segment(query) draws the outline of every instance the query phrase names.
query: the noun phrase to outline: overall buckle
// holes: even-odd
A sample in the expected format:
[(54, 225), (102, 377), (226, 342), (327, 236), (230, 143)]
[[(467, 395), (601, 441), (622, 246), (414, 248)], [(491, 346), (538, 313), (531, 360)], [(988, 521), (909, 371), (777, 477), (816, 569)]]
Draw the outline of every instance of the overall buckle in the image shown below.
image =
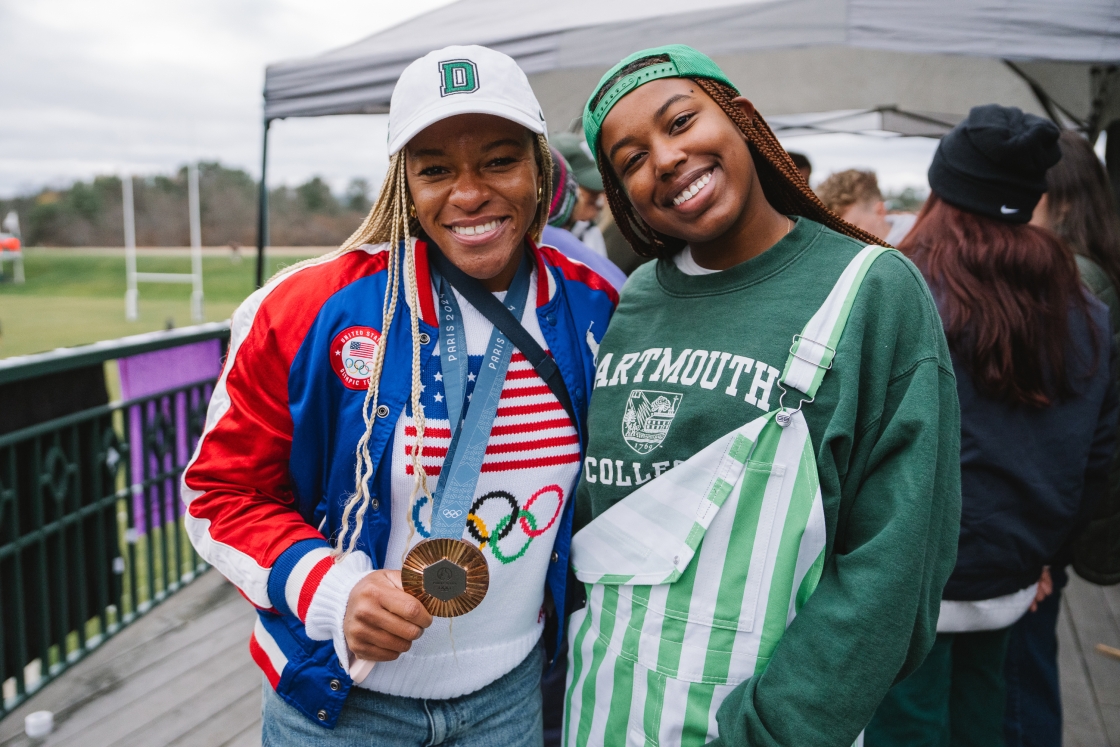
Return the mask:
[[(806, 337), (801, 334), (794, 334), (789, 351), (790, 355), (804, 362), (825, 370), (831, 370), (836, 353), (835, 349), (822, 342)], [(789, 410), (784, 406), (784, 396), (789, 392), (780, 379), (777, 383), (782, 392), (779, 399), (779, 411), (774, 418), (780, 427), (785, 428), (791, 424), (794, 414), (800, 411), (805, 404), (810, 404), (815, 401), (815, 396), (808, 399), (800, 399), (796, 408)], [(799, 340), (804, 340), (819, 346), (833, 353), (827, 366), (813, 361), (795, 352)]]

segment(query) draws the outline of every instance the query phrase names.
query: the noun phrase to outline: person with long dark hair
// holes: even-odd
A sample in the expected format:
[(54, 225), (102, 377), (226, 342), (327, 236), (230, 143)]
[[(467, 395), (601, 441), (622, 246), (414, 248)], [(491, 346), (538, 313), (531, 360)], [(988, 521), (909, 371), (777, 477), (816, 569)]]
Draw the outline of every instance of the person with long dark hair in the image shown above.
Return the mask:
[[(1032, 214), (1031, 223), (1050, 230), (1066, 242), (1073, 251), (1084, 281), (1101, 300), (1109, 291), (1114, 299), (1120, 286), (1120, 216), (1117, 212), (1109, 179), (1100, 160), (1086, 138), (1073, 131), (1063, 131), (1058, 142), (1062, 154), (1059, 163), (1046, 172), (1047, 189)], [(1114, 332), (1120, 334), (1120, 318), (1113, 316)], [(1089, 272), (1090, 265), (1096, 265), (1097, 273)], [(1106, 285), (1112, 285), (1110, 291), (1105, 290)]]
[[(1101, 496), (1086, 528), (1051, 561), (1040, 585), (1053, 590), (1047, 596), (1041, 589), (1034, 609), (1019, 620), (1012, 629), (1005, 668), (1007, 695), (1004, 729), (1008, 747), (1046, 747), (1062, 743), (1062, 714), (1056, 630), (1062, 591), (1068, 581), (1067, 566), (1072, 562), (1079, 575), (1094, 583), (1105, 585), (1120, 583), (1120, 456), (1113, 456), (1108, 492)], [(1032, 213), (1031, 223), (1054, 232), (1073, 251), (1082, 282), (1109, 308), (1114, 345), (1120, 338), (1120, 223), (1107, 174), (1088, 141), (1075, 131), (1063, 131), (1058, 142), (1063, 158), (1046, 173), (1047, 190)]]
[(979, 106), (940, 142), (928, 174), (932, 193), (901, 249), (920, 268), (938, 303), (954, 365), (961, 408), (961, 454), (962, 517), (956, 567), (943, 592), (936, 644), (918, 671), (892, 689), (867, 730), (867, 745), (1001, 745), (1004, 741), (1004, 663), (1012, 626), (1035, 603), (1043, 570), (1083, 522), (1094, 501), (1105, 492), (1115, 437), (1117, 408), (1107, 309), (1083, 289), (1072, 251), (1050, 232), (1027, 223), (1047, 185), (1046, 172), (1061, 158), (1055, 124), (1011, 107)]
[(902, 255), (826, 210), (758, 112), (711, 59), (689, 47), (672, 45), (630, 55), (605, 74), (585, 109), (584, 124), (617, 225), (640, 255), (657, 258), (632, 274), (598, 352), (587, 449), (577, 499), (571, 564), (586, 593), (586, 605), (570, 619), (566, 745), (852, 745), (895, 679), (917, 669), (933, 641), (941, 589), (952, 567), (959, 516), (959, 413), (949, 353), (933, 301), (917, 269)]

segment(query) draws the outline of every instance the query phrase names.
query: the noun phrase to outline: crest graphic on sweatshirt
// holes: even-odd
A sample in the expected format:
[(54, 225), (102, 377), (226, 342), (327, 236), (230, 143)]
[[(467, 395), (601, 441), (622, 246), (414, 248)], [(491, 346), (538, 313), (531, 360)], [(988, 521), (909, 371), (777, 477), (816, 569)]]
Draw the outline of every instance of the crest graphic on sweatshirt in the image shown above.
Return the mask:
[(650, 453), (663, 442), (678, 411), (683, 394), (637, 389), (631, 391), (626, 406), (622, 421), (622, 433), (627, 444), (637, 453), (643, 455)]
[(461, 93), (472, 93), (479, 89), (477, 66), (473, 61), (464, 59), (439, 62), (439, 67), (442, 75), (441, 86), (441, 97)]

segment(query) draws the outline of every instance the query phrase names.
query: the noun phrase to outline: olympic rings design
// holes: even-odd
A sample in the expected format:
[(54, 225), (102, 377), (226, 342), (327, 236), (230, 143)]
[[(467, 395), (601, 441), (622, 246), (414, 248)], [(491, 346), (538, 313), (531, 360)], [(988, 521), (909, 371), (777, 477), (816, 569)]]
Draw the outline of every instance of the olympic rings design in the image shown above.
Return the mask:
[(431, 537), (430, 531), (424, 527), (420, 516), (420, 512), (423, 507), (429, 500), (427, 495), (420, 495), (413, 505), (412, 516), (412, 521), (415, 529), (422, 538), (427, 539)]
[[(534, 537), (530, 536), (525, 541), (522, 547), (513, 556), (507, 556), (501, 551), (497, 542), (491, 544), (490, 548), (495, 557), (503, 563), (508, 564), (515, 561), (524, 555), (533, 541)], [(513, 523), (508, 516), (503, 516), (495, 526), (495, 531), (499, 532), (505, 529), (507, 526), (512, 527)], [(523, 516), (526, 512), (521, 512)]]
[[(528, 499), (523, 507), (519, 505), (516, 498), (509, 492), (502, 490), (491, 491), (475, 499), (467, 516), (467, 528), (469, 533), (479, 544), (480, 550), (488, 546), (495, 557), (505, 565), (514, 562), (525, 554), (534, 539), (546, 533), (556, 522), (563, 506), (563, 491), (558, 485), (552, 484), (539, 489)], [(538, 518), (530, 510), (539, 497), (548, 493), (554, 493), (557, 498), (557, 505), (552, 516), (543, 527), (539, 526)], [(478, 512), (491, 500), (505, 501), (509, 507), (509, 513), (503, 513), (491, 530)], [(518, 524), (527, 537), (524, 544), (512, 555), (502, 551), (498, 543), (509, 535)], [(416, 531), (424, 538), (431, 538), (430, 529), (423, 526), (420, 514), (421, 510), (428, 502), (428, 496), (420, 496), (413, 506), (412, 519)]]
[(359, 376), (365, 376), (371, 374), (371, 369), (363, 359), (348, 358), (345, 359), (345, 366), (348, 371), (352, 371)]
[(485, 547), (487, 543), (491, 541), (492, 535), (487, 529), (485, 523), (478, 513), (482, 506), (492, 499), (505, 499), (510, 506), (510, 514), (505, 527), (497, 532), (497, 538), (495, 542), (505, 538), (514, 527), (513, 521), (517, 518), (520, 507), (515, 497), (507, 491), (496, 490), (479, 497), (473, 502), (468, 518), (469, 522), (467, 526), (470, 533), (480, 544), (480, 548)]
[[(534, 538), (548, 531), (552, 526), (559, 515), (563, 500), (563, 492), (559, 486), (554, 484), (542, 488), (532, 495), (525, 505), (520, 517), (522, 527), (526, 534)], [(536, 529), (536, 519), (529, 511), (533, 504), (545, 492), (554, 492), (557, 497), (558, 504), (555, 512), (545, 527), (541, 529)], [(527, 521), (533, 525), (531, 531)]]

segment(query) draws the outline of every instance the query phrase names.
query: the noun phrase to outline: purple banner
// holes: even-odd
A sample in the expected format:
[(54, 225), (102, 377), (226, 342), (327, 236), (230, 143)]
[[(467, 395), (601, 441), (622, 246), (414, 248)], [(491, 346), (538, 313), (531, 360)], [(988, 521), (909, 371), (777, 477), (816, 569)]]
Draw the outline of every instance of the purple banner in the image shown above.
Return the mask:
[[(155, 476), (185, 466), (194, 444), (189, 442), (189, 412), (200, 408), (203, 393), (194, 390), (128, 408), (132, 484), (138, 485)], [(136, 355), (118, 360), (122, 400), (152, 395), (202, 380), (218, 378), (220, 372), (221, 345), (219, 340), (209, 340), (183, 346)], [(149, 524), (153, 527), (170, 521), (179, 514), (177, 479), (166, 479), (149, 485), (146, 497), (143, 491), (133, 490), (134, 526), (138, 534), (146, 533)]]

